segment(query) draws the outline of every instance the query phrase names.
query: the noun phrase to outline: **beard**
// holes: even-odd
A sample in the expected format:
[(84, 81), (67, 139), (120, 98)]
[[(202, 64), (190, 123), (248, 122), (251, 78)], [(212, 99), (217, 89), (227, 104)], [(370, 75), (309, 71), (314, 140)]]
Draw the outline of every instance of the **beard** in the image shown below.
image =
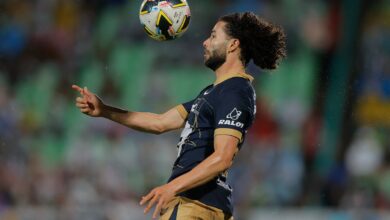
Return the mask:
[(213, 51), (212, 53), (211, 51), (209, 58), (205, 60), (204, 65), (205, 63), (205, 66), (213, 70), (214, 71), (218, 69), (221, 65), (225, 63), (226, 59), (226, 53), (225, 53), (222, 51)]

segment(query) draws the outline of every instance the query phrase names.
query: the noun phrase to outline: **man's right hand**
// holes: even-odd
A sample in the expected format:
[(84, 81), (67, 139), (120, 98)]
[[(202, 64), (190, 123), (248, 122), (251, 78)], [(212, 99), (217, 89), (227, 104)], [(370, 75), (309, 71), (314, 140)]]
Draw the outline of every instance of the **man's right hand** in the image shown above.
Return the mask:
[(103, 103), (96, 95), (90, 92), (87, 88), (87, 87), (82, 88), (76, 85), (72, 85), (72, 89), (73, 89), (79, 92), (81, 96), (76, 98), (76, 105), (80, 110), (83, 113), (90, 116), (94, 117), (98, 117), (102, 116), (104, 104)]

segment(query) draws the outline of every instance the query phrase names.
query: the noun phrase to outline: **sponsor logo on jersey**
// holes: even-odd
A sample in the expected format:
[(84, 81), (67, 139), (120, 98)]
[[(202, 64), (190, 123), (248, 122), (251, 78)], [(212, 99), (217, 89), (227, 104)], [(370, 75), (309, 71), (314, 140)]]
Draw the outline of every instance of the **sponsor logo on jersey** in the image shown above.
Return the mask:
[(240, 116), (242, 113), (242, 112), (237, 110), (237, 108), (235, 108), (226, 116), (227, 118), (228, 119), (237, 120)]
[(244, 124), (240, 122), (236, 122), (232, 120), (221, 120), (217, 123), (220, 125), (229, 125), (241, 128), (245, 127), (244, 126)]

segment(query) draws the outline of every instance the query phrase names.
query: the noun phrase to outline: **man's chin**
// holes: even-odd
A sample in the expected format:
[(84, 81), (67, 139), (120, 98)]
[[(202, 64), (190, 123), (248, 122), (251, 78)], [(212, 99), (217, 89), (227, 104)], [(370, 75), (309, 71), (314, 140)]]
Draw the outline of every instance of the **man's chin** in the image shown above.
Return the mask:
[(209, 59), (206, 54), (205, 56), (204, 54), (204, 58), (203, 61), (206, 66), (207, 66)]

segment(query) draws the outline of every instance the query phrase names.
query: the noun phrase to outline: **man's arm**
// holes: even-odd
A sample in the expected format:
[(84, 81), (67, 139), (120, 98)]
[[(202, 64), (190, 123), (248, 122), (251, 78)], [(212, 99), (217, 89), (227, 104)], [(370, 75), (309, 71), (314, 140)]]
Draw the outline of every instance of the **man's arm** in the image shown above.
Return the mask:
[(142, 205), (149, 201), (147, 206), (144, 211), (145, 213), (149, 211), (155, 202), (157, 204), (153, 215), (155, 218), (159, 214), (161, 209), (176, 195), (180, 193), (205, 183), (216, 177), (217, 175), (226, 170), (232, 165), (234, 156), (238, 150), (239, 139), (235, 137), (227, 135), (216, 135), (214, 142), (214, 153), (199, 164), (190, 171), (178, 177), (167, 184), (153, 189), (149, 194), (142, 198), (140, 204)]
[(150, 133), (158, 134), (183, 127), (185, 121), (175, 107), (162, 114), (157, 114), (145, 112), (136, 112), (128, 111), (117, 108), (104, 104), (102, 100), (86, 88), (81, 88), (77, 85), (73, 85), (72, 88), (78, 91), (82, 96), (76, 98), (76, 105), (80, 110), (84, 114), (94, 117), (104, 117), (111, 120), (131, 128), (137, 130)]
[(160, 134), (168, 131), (177, 129), (183, 127), (184, 123), (184, 119), (180, 115), (176, 108), (173, 108), (162, 114), (158, 114), (146, 112), (134, 112), (122, 110), (111, 106), (104, 105), (102, 113), (102, 117), (106, 118), (119, 123), (136, 130), (156, 134)]
[(232, 165), (234, 156), (237, 153), (239, 140), (235, 137), (227, 135), (216, 135), (214, 142), (214, 153), (212, 154), (186, 174), (184, 174), (171, 181), (169, 184), (173, 186), (176, 194), (183, 192), (195, 187), (203, 184), (209, 181), (214, 178), (221, 173), (225, 171)]

